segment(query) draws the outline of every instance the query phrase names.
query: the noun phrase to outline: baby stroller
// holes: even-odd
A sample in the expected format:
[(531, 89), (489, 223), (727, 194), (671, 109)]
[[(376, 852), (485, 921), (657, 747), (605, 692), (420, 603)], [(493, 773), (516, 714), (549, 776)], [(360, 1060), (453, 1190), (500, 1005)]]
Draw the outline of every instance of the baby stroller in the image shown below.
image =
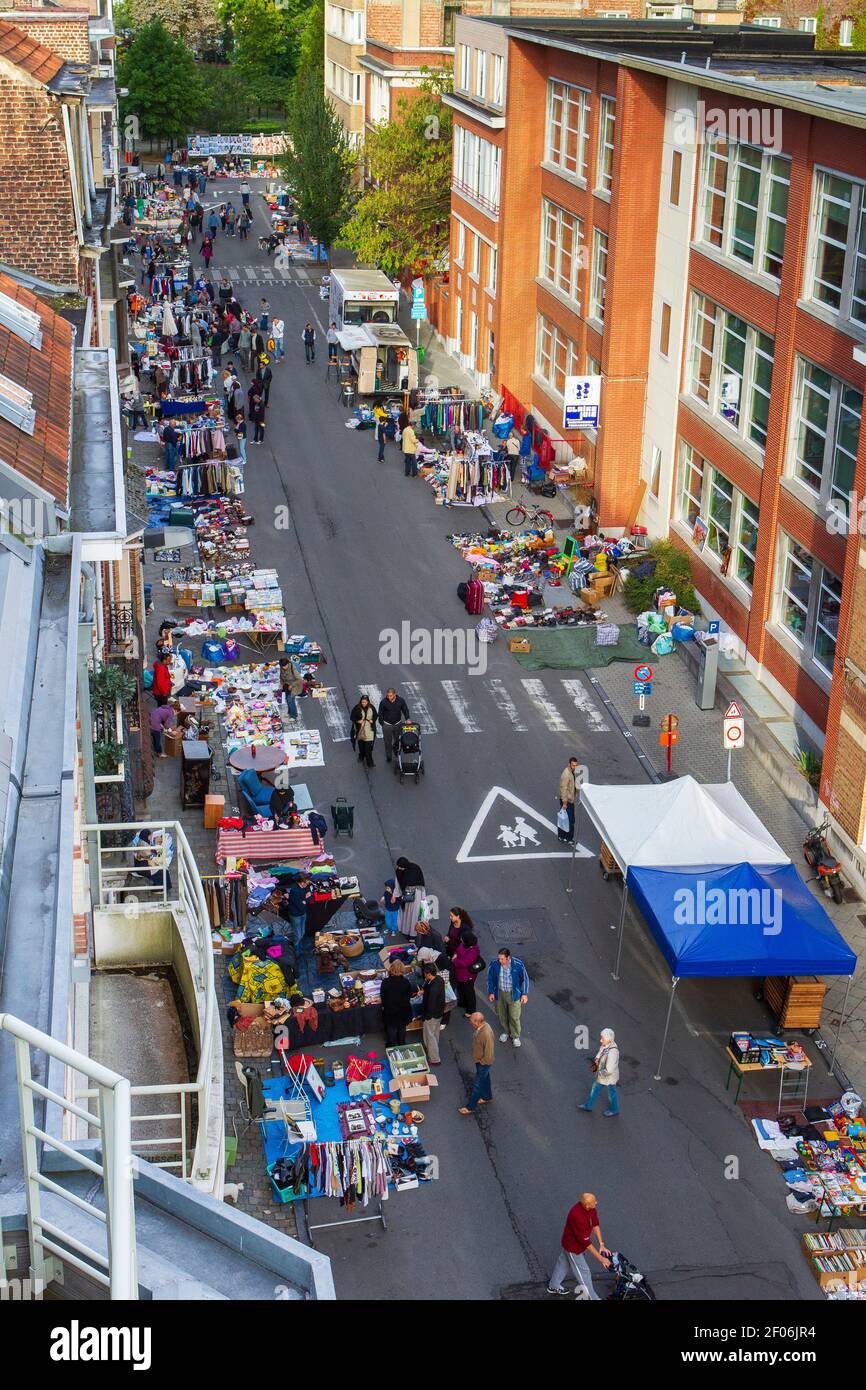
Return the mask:
[(610, 1301), (655, 1301), (657, 1297), (645, 1277), (620, 1252), (612, 1252), (610, 1268), (615, 1277), (614, 1289), (609, 1296)]
[(394, 764), (394, 771), (402, 785), (405, 776), (413, 776), (417, 785), (425, 770), (420, 737), (420, 727), (417, 723), (406, 721), (401, 724), (397, 738), (396, 757)]

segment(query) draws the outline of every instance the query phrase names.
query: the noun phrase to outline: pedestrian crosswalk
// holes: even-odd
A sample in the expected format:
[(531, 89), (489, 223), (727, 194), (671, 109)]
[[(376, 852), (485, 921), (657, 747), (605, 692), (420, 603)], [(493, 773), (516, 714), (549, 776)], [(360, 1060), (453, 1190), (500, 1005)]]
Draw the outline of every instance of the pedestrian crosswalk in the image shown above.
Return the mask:
[(311, 272), (301, 265), (284, 266), (274, 265), (248, 264), (240, 266), (218, 264), (214, 263), (213, 269), (216, 276), (226, 275), (236, 289), (249, 286), (275, 288), (281, 285), (292, 285), (307, 289), (312, 285)]
[[(612, 721), (580, 678), (542, 680), (537, 677), (519, 679), (511, 690), (501, 678), (475, 678), (393, 682), (396, 689), (405, 699), (424, 736), (459, 730), (466, 734), (493, 732), (529, 733), (534, 730), (580, 737), (611, 733)], [(308, 702), (300, 718), (316, 724), (315, 709), (320, 709), (327, 733), (335, 743), (349, 740), (349, 708), (365, 693), (377, 708), (385, 690), (378, 684), (360, 684), (346, 694), (335, 687), (326, 687), (323, 698)]]

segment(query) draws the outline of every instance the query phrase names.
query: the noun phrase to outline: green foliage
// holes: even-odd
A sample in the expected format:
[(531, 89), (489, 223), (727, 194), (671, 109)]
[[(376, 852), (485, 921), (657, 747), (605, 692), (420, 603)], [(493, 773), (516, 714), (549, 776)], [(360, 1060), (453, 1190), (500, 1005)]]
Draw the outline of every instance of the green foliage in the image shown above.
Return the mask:
[(387, 275), (428, 273), (438, 268), (447, 252), (449, 237), (450, 190), (452, 157), (452, 111), (440, 102), (439, 84), (429, 79), (415, 99), (400, 99), (395, 120), (380, 125), (368, 134), (363, 155), (372, 185), (361, 195), (342, 233), (342, 240), (363, 263), (378, 265)]
[(300, 215), (309, 226), (314, 237), (330, 250), (348, 214), (352, 193), (352, 180), (356, 161), (345, 131), (330, 101), (326, 99), (320, 78), (316, 72), (300, 73), (289, 104), (287, 125), (291, 150), (280, 160), (283, 176), (297, 202)]
[(213, 132), (234, 133), (262, 133), (281, 132), (286, 129), (285, 104), (285, 80), (262, 74), (245, 75), (233, 66), (225, 64), (201, 64), (199, 70), (205, 96), (199, 120), (201, 129)]
[(798, 756), (798, 764), (801, 772), (810, 785), (816, 788), (820, 785), (822, 766), (822, 758), (810, 749), (801, 749)]
[(116, 775), (118, 771), (118, 765), (124, 761), (126, 755), (126, 751), (123, 745), (113, 740), (101, 740), (93, 745), (93, 755), (94, 773), (98, 776), (107, 776)]
[(633, 613), (639, 613), (651, 608), (653, 595), (657, 588), (664, 586), (670, 588), (676, 595), (680, 605), (694, 614), (700, 614), (701, 610), (692, 580), (689, 556), (670, 540), (656, 541), (649, 549), (649, 557), (657, 560), (655, 574), (645, 579), (639, 579), (630, 574), (625, 580), (624, 597), (626, 604)]
[(137, 688), (135, 679), (120, 666), (111, 664), (103, 664), (90, 672), (89, 679), (90, 698), (92, 710), (113, 710), (116, 703), (125, 704), (133, 698)]
[[(212, 50), (218, 42), (221, 32), (221, 23), (217, 13), (216, 0), (124, 0), (126, 27), (137, 32), (152, 20), (160, 20), (171, 37), (178, 40), (196, 54)], [(115, 5), (115, 25), (118, 26), (117, 9)]]
[(318, 74), (324, 81), (324, 38), (325, 0), (312, 0), (307, 9), (302, 24), (300, 32), (298, 56), (298, 70)]
[(132, 113), (139, 119), (141, 137), (169, 138), (184, 135), (195, 129), (203, 101), (203, 91), (195, 61), (183, 43), (173, 40), (159, 20), (152, 20), (137, 33), (118, 69), (118, 86), (128, 88), (128, 95), (120, 102), (121, 120)]
[(219, 12), (231, 41), (232, 58), (239, 71), (245, 75), (260, 74), (284, 78), (291, 77), (296, 69), (299, 40), (309, 0), (287, 0), (278, 7), (273, 0), (221, 0)]

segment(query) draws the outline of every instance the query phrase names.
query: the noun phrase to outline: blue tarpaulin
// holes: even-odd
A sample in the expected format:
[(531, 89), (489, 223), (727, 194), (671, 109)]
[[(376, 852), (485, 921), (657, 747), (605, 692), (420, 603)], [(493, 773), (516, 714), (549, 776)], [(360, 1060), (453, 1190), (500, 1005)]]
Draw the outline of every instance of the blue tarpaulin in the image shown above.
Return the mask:
[(793, 864), (757, 867), (743, 862), (738, 865), (678, 868), (629, 867), (626, 881), (629, 892), (640, 907), (674, 977), (853, 975), (857, 959), (823, 908), (806, 887)]

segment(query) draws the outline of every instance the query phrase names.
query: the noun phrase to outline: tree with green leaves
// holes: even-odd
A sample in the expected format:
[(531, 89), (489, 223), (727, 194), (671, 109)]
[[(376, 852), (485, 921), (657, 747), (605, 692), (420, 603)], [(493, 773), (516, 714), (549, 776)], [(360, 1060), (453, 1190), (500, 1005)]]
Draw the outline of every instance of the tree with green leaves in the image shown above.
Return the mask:
[(314, 237), (329, 251), (348, 216), (351, 204), (353, 177), (356, 159), (343, 126), (332, 104), (325, 96), (321, 80), (316, 71), (305, 71), (299, 74), (288, 109), (289, 152), (281, 159), (283, 176), (297, 203), (300, 217), (308, 224)]
[(295, 73), (299, 39), (309, 0), (283, 0), (277, 5), (274, 0), (220, 0), (219, 12), (231, 40), (233, 63), (246, 75), (268, 74), (272, 77), (290, 77)]
[(121, 13), (129, 19), (131, 28), (136, 31), (142, 28), (153, 19), (159, 19), (171, 37), (180, 41), (197, 54), (214, 49), (222, 31), (222, 25), (217, 12), (216, 0), (126, 0), (124, 9)]
[(450, 108), (441, 104), (440, 95), (447, 78), (429, 75), (416, 97), (400, 99), (395, 120), (379, 125), (367, 134), (364, 154), (371, 185), (360, 196), (340, 238), (365, 264), (375, 264), (388, 275), (429, 273), (441, 267), (449, 244), (450, 193), (452, 157), (452, 121)]
[(160, 20), (154, 19), (140, 29), (118, 67), (118, 85), (128, 89), (128, 95), (120, 100), (121, 120), (131, 115), (138, 118), (140, 137), (163, 139), (184, 135), (194, 129), (202, 104), (203, 95), (194, 58), (185, 45), (171, 37)]

